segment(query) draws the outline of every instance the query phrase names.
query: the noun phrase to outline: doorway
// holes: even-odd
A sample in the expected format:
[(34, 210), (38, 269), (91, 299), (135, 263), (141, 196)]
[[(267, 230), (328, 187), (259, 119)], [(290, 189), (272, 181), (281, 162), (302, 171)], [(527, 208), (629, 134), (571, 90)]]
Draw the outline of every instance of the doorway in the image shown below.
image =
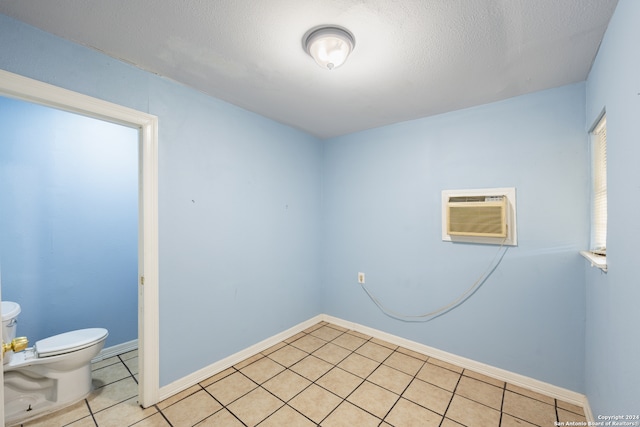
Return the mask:
[[(158, 217), (157, 194), (158, 190), (157, 163), (157, 132), (158, 122), (157, 117), (131, 109), (0, 70), (0, 95), (50, 107), (137, 129), (139, 134), (138, 151), (138, 172), (139, 176), (138, 201), (139, 210), (138, 219), (138, 326), (139, 372), (138, 398), (140, 406), (147, 407), (157, 403), (159, 392), (159, 380), (158, 279)], [(4, 421), (4, 408), (1, 404), (0, 420)], [(3, 389), (0, 389), (0, 397), (4, 403)], [(4, 380), (0, 371), (0, 381)]]

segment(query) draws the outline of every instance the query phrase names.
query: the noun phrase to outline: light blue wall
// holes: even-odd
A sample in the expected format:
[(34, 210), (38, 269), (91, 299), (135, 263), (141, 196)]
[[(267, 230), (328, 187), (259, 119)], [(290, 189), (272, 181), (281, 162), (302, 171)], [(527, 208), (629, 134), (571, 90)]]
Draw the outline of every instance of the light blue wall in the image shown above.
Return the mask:
[(607, 253), (608, 273), (585, 266), (586, 276), (587, 326), (586, 345), (586, 390), (594, 415), (638, 414), (640, 409), (640, 337), (640, 284), (638, 278), (638, 244), (640, 237), (638, 214), (640, 207), (640, 146), (638, 126), (640, 119), (640, 58), (638, 54), (640, 3), (634, 0), (620, 0), (608, 28), (587, 82), (587, 127), (592, 126), (605, 108), (607, 115), (607, 153), (608, 215)]
[(45, 33), (0, 14), (0, 68), (159, 116), (159, 198), (160, 386), (166, 385), (212, 363), (320, 313), (319, 297), (321, 144), (316, 138), (95, 52)]
[(55, 334), (88, 327), (105, 327), (110, 331), (106, 346), (123, 343), (137, 338), (138, 200), (138, 130), (128, 128), (16, 100), (0, 97), (0, 261), (2, 265), (2, 294), (4, 299), (18, 302), (22, 308), (17, 334), (26, 336), (33, 342)]
[[(577, 84), (434, 117), (411, 121), (329, 140), (324, 145), (323, 292), (326, 311), (332, 315), (396, 334), (437, 348), (573, 390), (583, 391), (584, 317), (584, 261), (577, 252), (587, 245), (588, 222), (587, 153), (584, 112), (584, 84)], [(452, 301), (480, 277), (497, 251), (498, 247), (441, 242), (441, 193), (442, 189), (517, 187), (517, 224), (519, 245), (508, 250), (500, 266), (476, 294), (456, 309), (428, 323), (407, 323), (389, 318), (378, 310), (356, 282), (357, 272), (365, 272), (367, 287), (391, 309), (409, 314), (425, 313)]]

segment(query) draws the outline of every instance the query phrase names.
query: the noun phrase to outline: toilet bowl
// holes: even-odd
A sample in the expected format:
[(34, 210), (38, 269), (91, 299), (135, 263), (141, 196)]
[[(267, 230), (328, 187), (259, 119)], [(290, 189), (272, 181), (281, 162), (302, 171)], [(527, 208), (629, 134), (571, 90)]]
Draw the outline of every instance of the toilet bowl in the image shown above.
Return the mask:
[[(71, 404), (87, 396), (92, 389), (91, 376), (91, 361), (102, 349), (108, 333), (104, 328), (89, 328), (64, 333), (37, 341), (33, 346), (21, 352), (14, 352), (10, 350), (5, 353), (4, 374), (4, 389), (5, 423), (9, 425), (28, 420)], [(4, 307), (7, 302), (2, 301), (3, 342), (9, 342), (15, 337), (16, 318), (20, 311), (19, 304), (17, 310), (12, 306)], [(13, 318), (8, 317), (9, 313), (14, 314)]]

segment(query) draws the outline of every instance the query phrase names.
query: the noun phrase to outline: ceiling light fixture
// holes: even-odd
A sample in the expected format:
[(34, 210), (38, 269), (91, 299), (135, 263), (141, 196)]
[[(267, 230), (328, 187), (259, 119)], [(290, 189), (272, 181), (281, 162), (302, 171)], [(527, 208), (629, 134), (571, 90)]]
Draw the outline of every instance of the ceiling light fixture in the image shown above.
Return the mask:
[(331, 70), (337, 68), (345, 62), (355, 45), (355, 40), (352, 34), (345, 29), (334, 26), (326, 26), (309, 31), (303, 41), (306, 52), (313, 57), (317, 64), (324, 68)]

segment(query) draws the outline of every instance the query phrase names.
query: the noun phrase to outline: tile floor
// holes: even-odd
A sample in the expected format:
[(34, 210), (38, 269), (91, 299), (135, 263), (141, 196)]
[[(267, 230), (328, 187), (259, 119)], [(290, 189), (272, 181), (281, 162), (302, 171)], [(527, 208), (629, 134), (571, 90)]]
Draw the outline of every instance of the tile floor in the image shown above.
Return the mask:
[(586, 421), (582, 408), (506, 383), (332, 324), (322, 322), (150, 408), (142, 409), (137, 404), (137, 352), (133, 351), (94, 364), (94, 383), (97, 388), (88, 398), (71, 407), (23, 425), (53, 427), (62, 426), (85, 427), (218, 426), (303, 427), (307, 426), (458, 427), (494, 427), (534, 426), (553, 427), (556, 421)]

